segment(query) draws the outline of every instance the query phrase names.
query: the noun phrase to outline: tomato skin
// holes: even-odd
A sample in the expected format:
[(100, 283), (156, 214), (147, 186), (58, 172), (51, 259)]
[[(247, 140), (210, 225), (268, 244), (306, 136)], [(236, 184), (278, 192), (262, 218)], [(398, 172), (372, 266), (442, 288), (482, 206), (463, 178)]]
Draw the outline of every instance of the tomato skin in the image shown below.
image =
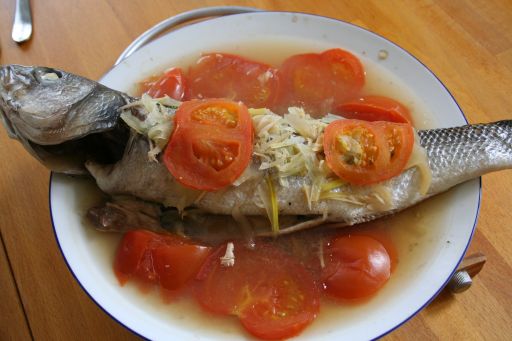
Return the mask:
[(408, 161), (414, 146), (414, 134), (412, 126), (410, 124), (381, 122), (375, 122), (375, 125), (378, 125), (387, 141), (388, 149), (387, 155), (388, 161), (386, 168), (380, 173), (383, 179), (389, 179), (401, 173)]
[[(292, 316), (288, 317), (286, 322), (286, 326), (282, 325), (282, 321), (276, 321), (265, 317), (271, 308), (267, 304), (261, 303), (260, 304), (256, 304), (242, 313), (240, 317), (240, 321), (245, 329), (249, 331), (253, 335), (259, 338), (267, 340), (279, 340), (299, 335), (301, 331), (311, 323), (312, 318), (311, 311), (304, 311)], [(280, 295), (278, 291), (276, 295)]]
[(336, 109), (335, 114), (342, 116), (349, 119), (356, 119), (368, 121), (386, 121), (400, 123), (412, 123), (412, 117), (408, 108), (399, 102), (390, 98), (382, 96), (363, 96), (356, 99), (343, 103)]
[(365, 83), (365, 73), (363, 65), (357, 57), (350, 52), (337, 48), (324, 51), (321, 55), (323, 61), (331, 65), (331, 74), (335, 75), (344, 87), (337, 90), (342, 90), (346, 93), (336, 98), (349, 98), (354, 95), (362, 89)]
[(180, 101), (184, 100), (187, 84), (184, 74), (180, 68), (171, 68), (158, 78), (151, 78), (141, 84), (142, 92), (145, 93), (154, 98), (158, 98), (163, 97), (166, 95), (176, 100)]
[[(226, 245), (222, 245), (215, 249), (202, 265), (196, 276), (196, 280), (200, 283), (195, 292), (195, 297), (200, 305), (206, 310), (215, 314), (228, 315), (234, 311), (239, 299), (238, 294), (237, 296), (238, 287), (230, 283), (223, 285), (221, 281), (217, 281), (210, 279), (214, 271), (216, 271), (219, 266), (220, 259), (226, 252)], [(238, 245), (235, 245), (235, 253), (238, 253)], [(222, 295), (213, 294), (217, 292), (222, 292)]]
[(247, 106), (253, 108), (271, 107), (276, 100), (279, 81), (277, 70), (268, 65), (254, 61), (235, 55), (224, 53), (209, 53), (204, 55), (188, 70), (189, 87), (187, 91), (187, 99), (223, 98), (235, 101), (242, 101)]
[[(356, 120), (339, 120), (331, 123), (327, 126), (324, 132), (324, 151), (327, 163), (334, 173), (342, 179), (350, 183), (358, 185), (364, 185), (376, 183), (385, 179), (381, 173), (385, 170), (386, 162), (387, 144), (384, 135), (380, 129), (369, 122)], [(362, 147), (363, 152), (360, 160), (355, 159), (353, 163), (344, 160), (345, 154), (349, 154), (340, 149), (339, 136), (348, 136), (352, 139), (356, 140)], [(357, 139), (358, 134), (363, 136), (362, 140)]]
[(233, 267), (226, 267), (221, 265), (219, 259), (225, 252), (226, 246), (222, 246), (213, 253), (205, 263), (197, 276), (198, 284), (195, 296), (201, 306), (212, 313), (225, 314), (237, 315), (245, 329), (255, 336), (265, 339), (280, 339), (295, 336), (314, 320), (319, 310), (319, 292), (318, 287), (311, 275), (302, 265), (283, 252), (267, 244), (257, 244), (256, 250), (249, 250), (241, 243), (234, 242), (235, 263)]
[(327, 72), (321, 72), (325, 69), (319, 54), (309, 53), (292, 56), (285, 61), (279, 70), (281, 76), (283, 89), (280, 92), (282, 97), (280, 102), (284, 102), (286, 107), (293, 105), (298, 105), (306, 107), (307, 111), (316, 114), (320, 114), (322, 109), (330, 106), (322, 103), (332, 95), (327, 92), (328, 86), (326, 82), (319, 80), (320, 77), (327, 78)]
[(189, 244), (184, 244), (179, 246), (171, 247), (165, 245), (155, 248), (152, 253), (154, 267), (159, 279), (159, 284), (164, 289), (174, 291), (179, 290), (185, 286), (189, 280), (194, 277), (211, 250), (209, 247)]
[(319, 117), (331, 112), (333, 108), (349, 98), (356, 96), (364, 86), (365, 80), (364, 68), (358, 58), (349, 52), (341, 49), (331, 49), (318, 54), (316, 53), (301, 54), (290, 57), (283, 64), (280, 69), (281, 86), (279, 103), (285, 110), (288, 106), (295, 105), (305, 107), (306, 111), (314, 116)]
[(117, 251), (114, 263), (114, 271), (121, 285), (125, 284), (131, 276), (138, 268), (140, 262), (148, 248), (149, 244), (153, 238), (153, 236), (142, 231), (136, 230), (137, 231), (132, 231), (125, 234), (122, 241), (119, 245)]
[(211, 248), (195, 244), (184, 238), (169, 234), (159, 234), (145, 230), (136, 230), (125, 233), (118, 247), (114, 263), (114, 271), (121, 285), (132, 279), (145, 286), (158, 285), (161, 289), (173, 292), (177, 292), (185, 288), (186, 284), (195, 276), (200, 267), (211, 252)]
[(414, 136), (411, 124), (395, 123), (378, 121), (374, 122), (348, 119), (335, 121), (329, 124), (324, 131), (324, 139), (323, 143), (326, 162), (333, 172), (342, 179), (352, 184), (359, 185), (367, 185), (377, 183), (391, 178), (401, 173), (410, 157), (414, 143)]
[(382, 244), (373, 238), (365, 235), (350, 235), (337, 237), (330, 241), (326, 246), (324, 252), (325, 266), (322, 272), (322, 276), (325, 292), (332, 297), (342, 300), (350, 300), (366, 298), (373, 295), (388, 281), (391, 271), (390, 259), (386, 250)]
[(350, 231), (350, 227), (347, 231), (339, 235), (346, 235), (353, 234), (370, 237), (378, 241), (385, 249), (388, 254), (390, 261), (390, 269), (391, 273), (393, 273), (399, 261), (398, 251), (388, 231), (388, 227), (384, 221), (379, 220), (357, 225), (357, 229)]
[(183, 103), (176, 112), (175, 119), (175, 128), (170, 140), (164, 152), (164, 162), (171, 174), (183, 185), (190, 188), (208, 191), (218, 190), (229, 185), (241, 175), (251, 161), (253, 146), (253, 132), (252, 121), (247, 109), (244, 104), (218, 99), (210, 99), (208, 100), (194, 100)]

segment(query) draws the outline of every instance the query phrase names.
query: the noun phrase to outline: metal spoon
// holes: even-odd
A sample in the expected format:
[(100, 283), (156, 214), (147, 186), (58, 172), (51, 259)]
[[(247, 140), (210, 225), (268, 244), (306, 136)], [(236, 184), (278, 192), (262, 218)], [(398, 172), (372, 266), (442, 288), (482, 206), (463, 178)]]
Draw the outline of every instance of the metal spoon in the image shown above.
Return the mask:
[(447, 287), (452, 293), (460, 293), (468, 289), (472, 284), (472, 277), (476, 276), (480, 272), (484, 265), (487, 259), (485, 255), (479, 252), (465, 257), (464, 258), (458, 267), (456, 271), (448, 282)]
[(13, 26), (12, 31), (12, 38), (15, 42), (20, 43), (26, 41), (31, 37), (32, 31), (32, 19), (29, 0), (17, 0), (16, 3), (15, 13)]

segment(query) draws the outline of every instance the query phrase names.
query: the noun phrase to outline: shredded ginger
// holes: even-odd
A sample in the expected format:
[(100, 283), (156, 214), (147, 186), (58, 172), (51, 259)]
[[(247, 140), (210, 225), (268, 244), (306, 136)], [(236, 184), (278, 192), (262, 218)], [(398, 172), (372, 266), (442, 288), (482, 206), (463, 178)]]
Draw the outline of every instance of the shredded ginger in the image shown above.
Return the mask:
[[(156, 162), (156, 156), (163, 150), (169, 139), (174, 127), (173, 120), (174, 115), (181, 102), (174, 100), (167, 96), (162, 98), (154, 99), (147, 94), (143, 94), (140, 100), (130, 103), (122, 107), (121, 117), (126, 124), (139, 133), (148, 137), (150, 144), (150, 149), (147, 156), (152, 160)], [(138, 115), (132, 113), (132, 110), (136, 110), (139, 106), (144, 108), (144, 112), (138, 111)]]
[(228, 242), (224, 256), (220, 257), (220, 261), (221, 265), (226, 267), (230, 267), (234, 266), (235, 260), (234, 249), (234, 245), (232, 242)]
[[(321, 187), (331, 173), (330, 169), (325, 165), (320, 153), (323, 149), (323, 131), (328, 123), (323, 120), (314, 119), (310, 115), (306, 114), (302, 108), (290, 107), (287, 114), (280, 116), (273, 113), (267, 109), (250, 109), (252, 117), (256, 136), (254, 150), (254, 154), (260, 158), (261, 162), (259, 170), (264, 170), (273, 174), (281, 186), (289, 187), (288, 176), (306, 176), (311, 181), (303, 187), (308, 199), (308, 204), (311, 208), (311, 203), (320, 199)], [(326, 120), (333, 120), (329, 115)]]
[(279, 225), (279, 205), (277, 195), (273, 183), (271, 176), (267, 175), (265, 178), (265, 182), (260, 183), (257, 189), (257, 192), (262, 202), (270, 221), (273, 234), (278, 234), (280, 228)]

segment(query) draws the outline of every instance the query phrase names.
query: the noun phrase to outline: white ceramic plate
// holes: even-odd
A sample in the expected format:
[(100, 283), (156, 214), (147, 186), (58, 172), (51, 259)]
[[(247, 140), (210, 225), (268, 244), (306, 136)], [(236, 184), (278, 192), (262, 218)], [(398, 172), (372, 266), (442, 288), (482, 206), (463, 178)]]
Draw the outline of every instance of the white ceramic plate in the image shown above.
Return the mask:
[[(347, 23), (318, 16), (294, 13), (262, 12), (229, 16), (209, 20), (179, 29), (164, 36), (144, 47), (107, 73), (101, 83), (118, 90), (129, 91), (134, 83), (156, 71), (162, 70), (196, 52), (214, 50), (221, 46), (232, 45), (250, 39), (293, 39), (298, 37), (329, 46), (338, 46), (349, 50), (368, 60), (372, 60), (395, 75), (424, 102), (438, 125), (444, 127), (466, 124), (465, 117), (446, 88), (424, 65), (398, 46), (375, 34)], [(132, 294), (129, 289), (119, 287), (105, 258), (110, 259), (113, 250), (104, 250), (97, 254), (99, 241), (85, 228), (82, 220), (83, 210), (79, 209), (84, 186), (80, 181), (53, 174), (50, 187), (50, 206), (55, 233), (65, 259), (71, 271), (89, 296), (107, 313), (119, 322), (136, 333), (151, 339), (211, 339), (234, 340), (248, 336), (242, 332), (222, 331), (183, 322), (183, 316), (164, 317), (165, 312), (156, 313)], [(440, 223), (442, 227), (430, 241), (428, 260), (418, 264), (412, 276), (401, 276), (399, 290), (393, 295), (377, 297), (372, 307), (358, 313), (365, 318), (350, 318), (320, 327), (307, 329), (298, 339), (336, 339), (363, 340), (375, 338), (387, 333), (399, 326), (428, 304), (444, 286), (462, 258), (473, 234), (479, 209), (480, 183), (478, 179), (459, 186), (452, 190), (443, 207)], [(388, 58), (381, 61), (378, 57), (380, 50), (388, 51)]]

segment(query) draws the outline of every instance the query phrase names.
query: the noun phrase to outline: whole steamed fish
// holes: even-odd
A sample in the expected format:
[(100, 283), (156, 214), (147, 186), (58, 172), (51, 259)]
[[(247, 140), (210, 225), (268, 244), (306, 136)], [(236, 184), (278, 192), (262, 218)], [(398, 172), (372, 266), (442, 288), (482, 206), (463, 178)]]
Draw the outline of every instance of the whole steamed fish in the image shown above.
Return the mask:
[[(274, 174), (262, 158), (255, 155), (249, 167), (235, 183), (221, 190), (209, 192), (196, 191), (185, 188), (176, 180), (162, 163), (153, 160), (162, 148), (142, 126), (153, 120), (155, 112), (166, 119), (167, 128), (158, 127), (162, 122), (153, 123), (157, 131), (172, 130), (172, 119), (177, 103), (146, 99), (140, 100), (108, 88), (90, 80), (51, 68), (10, 65), (0, 67), (0, 111), (3, 122), (10, 136), (17, 139), (46, 166), (54, 171), (70, 174), (91, 174), (102, 191), (114, 196), (132, 196), (142, 200), (177, 208), (181, 211), (187, 207), (207, 217), (220, 215), (233, 216), (234, 222), (254, 224), (258, 217), (271, 216), (272, 207), (264, 200), (273, 191), (280, 220), (279, 233), (286, 233), (323, 224), (350, 225), (368, 221), (402, 210), (465, 181), (487, 173), (512, 167), (512, 121), (503, 121), (487, 124), (467, 125), (459, 127), (418, 131), (414, 151), (407, 167), (401, 174), (376, 185), (358, 186), (325, 180), (311, 177), (312, 170), (303, 165), (308, 172), (277, 178), (271, 191), (266, 187), (268, 175)], [(316, 143), (328, 122), (311, 118), (296, 108), (283, 118), (263, 110), (251, 112), (256, 133), (256, 147), (259, 134), (268, 133), (269, 127), (284, 124), (300, 150)], [(121, 217), (137, 214), (137, 210), (118, 202), (92, 211), (92, 215), (103, 224), (118, 213)], [(158, 221), (159, 210), (142, 208), (139, 212), (151, 221)], [(294, 123), (305, 119), (306, 126), (317, 127), (316, 132), (302, 132)]]

